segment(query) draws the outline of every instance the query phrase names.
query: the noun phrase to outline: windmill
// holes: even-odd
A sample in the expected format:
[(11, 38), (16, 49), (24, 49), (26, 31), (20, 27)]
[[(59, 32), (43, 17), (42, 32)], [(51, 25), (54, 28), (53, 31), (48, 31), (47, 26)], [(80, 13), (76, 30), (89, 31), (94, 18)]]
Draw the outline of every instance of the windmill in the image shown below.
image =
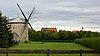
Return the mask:
[[(29, 22), (30, 17), (31, 18), (33, 11), (34, 13), (35, 8), (34, 6), (30, 14), (29, 13), (29, 17), (27, 18), (21, 8), (17, 2), (17, 5), (21, 12), (25, 20), (24, 28), (22, 32), (20, 38), (22, 36), (28, 24), (30, 26), (32, 30), (34, 30)], [(25, 36), (25, 40), (26, 42), (26, 38)]]
[[(34, 31), (34, 30), (29, 22), (29, 20), (31, 17), (35, 9), (35, 8), (34, 6), (30, 14), (29, 13), (29, 17), (27, 18), (21, 8), (17, 2), (17, 5), (22, 14), (24, 18), (25, 19), (21, 18), (20, 19), (23, 21), (24, 19), (24, 22), (11, 22), (10, 23), (12, 26), (11, 27), (14, 34), (14, 40), (16, 41), (23, 42), (28, 41), (28, 24), (33, 31)], [(15, 18), (13, 18), (11, 19), (8, 20), (11, 21), (15, 19)], [(19, 17), (18, 15), (16, 18), (20, 18)]]

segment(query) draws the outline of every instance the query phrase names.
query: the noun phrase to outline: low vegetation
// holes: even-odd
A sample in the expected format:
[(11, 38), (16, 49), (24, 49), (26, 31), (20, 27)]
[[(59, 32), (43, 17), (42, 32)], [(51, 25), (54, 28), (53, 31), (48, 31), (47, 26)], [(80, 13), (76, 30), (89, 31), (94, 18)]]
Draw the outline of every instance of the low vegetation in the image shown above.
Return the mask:
[(96, 50), (99, 50), (100, 52), (100, 37), (94, 37), (92, 38), (85, 38), (77, 39), (76, 38), (75, 43), (80, 44), (86, 46), (90, 48), (92, 48)]

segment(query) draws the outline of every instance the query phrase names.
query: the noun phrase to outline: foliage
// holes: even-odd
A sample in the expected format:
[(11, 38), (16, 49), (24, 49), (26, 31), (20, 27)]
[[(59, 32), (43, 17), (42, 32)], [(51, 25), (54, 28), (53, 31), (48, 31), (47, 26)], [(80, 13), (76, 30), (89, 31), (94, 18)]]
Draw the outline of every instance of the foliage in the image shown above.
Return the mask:
[(77, 39), (76, 38), (75, 43), (79, 44), (92, 48), (96, 50), (99, 50), (100, 52), (100, 37), (94, 37), (92, 38), (85, 38)]
[(34, 30), (32, 33), (32, 31), (29, 27), (28, 34), (28, 36), (30, 41), (33, 41), (35, 34)]
[(59, 40), (64, 41), (62, 40), (66, 41), (64, 40), (70, 41), (74, 41), (76, 39), (81, 38), (92, 37), (96, 37), (100, 36), (100, 33), (96, 32), (86, 31), (74, 32), (68, 31), (64, 31), (60, 30), (59, 32), (49, 31), (33, 31), (33, 33), (31, 29), (29, 29), (29, 40), (32, 41), (47, 41), (47, 40), (52, 42), (53, 40), (53, 42)]
[(7, 17), (6, 16), (2, 16), (2, 13), (0, 13), (0, 47), (3, 48), (13, 46), (14, 42), (12, 39), (13, 39), (13, 33), (12, 35), (10, 28), (11, 30), (10, 25), (7, 24), (8, 20), (7, 22)]

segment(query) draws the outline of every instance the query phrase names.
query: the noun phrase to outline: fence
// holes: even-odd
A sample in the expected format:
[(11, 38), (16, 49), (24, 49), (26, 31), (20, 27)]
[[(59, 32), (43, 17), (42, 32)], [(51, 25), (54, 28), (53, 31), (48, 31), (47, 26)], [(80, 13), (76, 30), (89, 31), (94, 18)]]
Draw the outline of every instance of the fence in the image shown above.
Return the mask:
[(13, 53), (17, 54), (15, 53), (22, 54), (34, 54), (32, 53), (37, 54), (47, 54), (47, 56), (49, 56), (49, 54), (80, 54), (80, 56), (82, 56), (83, 52), (85, 54), (100, 54), (100, 51), (90, 50), (52, 50), (46, 49), (48, 50), (0, 50), (0, 54), (1, 53), (7, 54), (5, 55), (8, 56), (9, 53)]

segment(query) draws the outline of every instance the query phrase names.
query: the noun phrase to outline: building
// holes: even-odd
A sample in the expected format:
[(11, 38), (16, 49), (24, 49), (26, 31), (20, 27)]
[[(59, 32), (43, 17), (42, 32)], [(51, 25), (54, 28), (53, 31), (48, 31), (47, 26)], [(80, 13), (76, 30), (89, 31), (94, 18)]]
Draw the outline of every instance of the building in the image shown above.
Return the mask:
[(41, 28), (41, 31), (52, 31), (57, 32), (57, 28)]
[(81, 32), (78, 30), (72, 30), (72, 32)]
[(20, 42), (23, 42), (28, 41), (28, 25), (26, 25), (26, 27), (24, 22), (9, 22), (10, 26), (11, 24), (11, 28), (13, 35), (13, 40)]

